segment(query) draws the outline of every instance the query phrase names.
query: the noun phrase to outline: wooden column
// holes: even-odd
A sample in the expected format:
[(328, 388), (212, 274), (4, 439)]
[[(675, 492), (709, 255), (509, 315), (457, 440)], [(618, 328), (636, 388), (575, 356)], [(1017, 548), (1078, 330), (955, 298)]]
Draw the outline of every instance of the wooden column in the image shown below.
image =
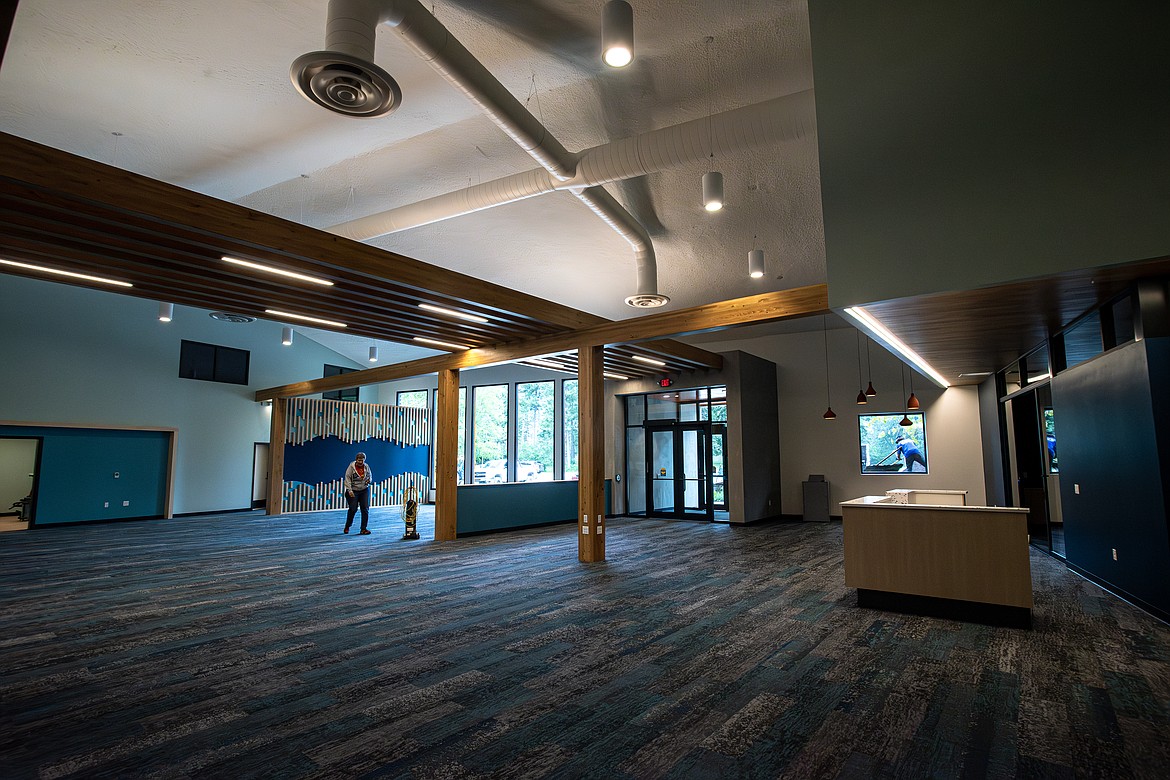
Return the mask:
[(272, 516), (282, 514), (283, 484), (283, 471), (288, 404), (287, 399), (278, 397), (273, 400), (271, 410), (269, 460), (269, 475), (266, 500), (266, 514)]
[(435, 428), (436, 466), (435, 482), (436, 496), (435, 525), (435, 541), (455, 540), (456, 536), (458, 430), (460, 373), (458, 369), (443, 369), (438, 371), (438, 382), (436, 402), (436, 424)]
[(579, 425), (578, 448), (579, 484), (578, 520), (579, 560), (585, 563), (605, 560), (604, 487), (604, 402), (603, 346), (587, 346), (578, 349), (578, 377)]

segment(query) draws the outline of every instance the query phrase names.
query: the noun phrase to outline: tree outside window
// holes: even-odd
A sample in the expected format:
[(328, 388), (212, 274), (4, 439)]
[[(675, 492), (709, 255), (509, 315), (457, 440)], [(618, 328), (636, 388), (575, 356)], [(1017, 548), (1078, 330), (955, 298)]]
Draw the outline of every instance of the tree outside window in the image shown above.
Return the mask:
[(516, 482), (551, 481), (553, 474), (554, 438), (555, 425), (554, 414), (555, 383), (551, 381), (518, 383), (516, 387), (517, 400), (516, 441), (517, 455)]
[(564, 380), (562, 384), (563, 406), (563, 443), (564, 479), (578, 480), (578, 380)]
[(507, 441), (508, 419), (508, 385), (493, 385), (474, 388), (473, 407), (473, 482), (478, 484), (508, 482), (508, 448)]

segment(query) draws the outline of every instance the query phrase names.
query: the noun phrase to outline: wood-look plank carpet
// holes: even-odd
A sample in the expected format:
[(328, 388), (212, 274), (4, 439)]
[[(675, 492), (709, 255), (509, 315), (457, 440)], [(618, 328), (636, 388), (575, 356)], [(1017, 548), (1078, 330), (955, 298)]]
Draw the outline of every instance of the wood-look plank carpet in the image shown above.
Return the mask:
[(375, 510), (371, 536), (341, 535), (342, 512), (277, 517), (235, 515), (46, 529), (0, 535), (0, 778), (346, 777), (493, 778), (1170, 777), (1170, 628), (1069, 572), (1056, 560), (1034, 552), (1035, 628), (1025, 631), (858, 609), (854, 592), (843, 586), (841, 525), (798, 524), (745, 527), (638, 519), (610, 520), (605, 563), (578, 564), (574, 526), (557, 526), (435, 543), (430, 511), (419, 524), (425, 541), (405, 543), (395, 510)]

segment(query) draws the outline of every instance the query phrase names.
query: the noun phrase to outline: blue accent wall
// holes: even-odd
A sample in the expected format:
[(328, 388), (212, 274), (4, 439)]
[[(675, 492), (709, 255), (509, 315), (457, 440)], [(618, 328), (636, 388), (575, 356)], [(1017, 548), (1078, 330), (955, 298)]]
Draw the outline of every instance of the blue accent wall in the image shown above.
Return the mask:
[(301, 482), (312, 485), (343, 479), (346, 467), (353, 461), (357, 452), (364, 452), (376, 482), (380, 482), (392, 476), (407, 473), (429, 474), (429, 446), (407, 446), (379, 439), (370, 439), (356, 443), (349, 443), (335, 437), (315, 438), (301, 445), (285, 445), (284, 482)]
[[(578, 505), (578, 483), (575, 479), (550, 482), (508, 483), (493, 485), (466, 485), (457, 487), (456, 535), (463, 534), (512, 529), (564, 521), (575, 522)], [(611, 509), (611, 480), (605, 480), (605, 505), (607, 515)]]
[(37, 436), (43, 440), (32, 519), (35, 526), (65, 523), (88, 522), (128, 518), (162, 517), (166, 510), (167, 471), (170, 458), (170, 432), (23, 426), (0, 426), (0, 436)]
[(1170, 613), (1170, 552), (1165, 485), (1167, 463), (1162, 460), (1157, 431), (1167, 429), (1167, 400), (1152, 390), (1151, 379), (1165, 380), (1170, 351), (1170, 339), (1147, 339), (1122, 346), (1057, 375), (1052, 382), (1053, 403), (1060, 447), (1060, 491), (1068, 563), (1133, 599), (1166, 614)]

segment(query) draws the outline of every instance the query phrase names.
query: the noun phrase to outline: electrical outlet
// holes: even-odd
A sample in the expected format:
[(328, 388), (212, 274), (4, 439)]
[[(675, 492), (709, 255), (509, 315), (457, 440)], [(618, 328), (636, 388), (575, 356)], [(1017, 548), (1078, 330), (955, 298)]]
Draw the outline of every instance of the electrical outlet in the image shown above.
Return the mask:
[(115, 471), (114, 473), (113, 471), (113, 478), (116, 479), (120, 478), (120, 472)]
[(125, 499), (122, 503), (123, 508), (124, 507), (128, 507), (130, 505), (130, 501), (126, 500)]
[(109, 501), (105, 501), (104, 504), (104, 508), (109, 508), (110, 504), (110, 502)]
[(1112, 548), (1112, 557), (1114, 561), (1118, 561), (1118, 556), (1116, 548)]
[(1074, 494), (1079, 495), (1080, 493), (1080, 487), (1079, 483), (1074, 483)]

